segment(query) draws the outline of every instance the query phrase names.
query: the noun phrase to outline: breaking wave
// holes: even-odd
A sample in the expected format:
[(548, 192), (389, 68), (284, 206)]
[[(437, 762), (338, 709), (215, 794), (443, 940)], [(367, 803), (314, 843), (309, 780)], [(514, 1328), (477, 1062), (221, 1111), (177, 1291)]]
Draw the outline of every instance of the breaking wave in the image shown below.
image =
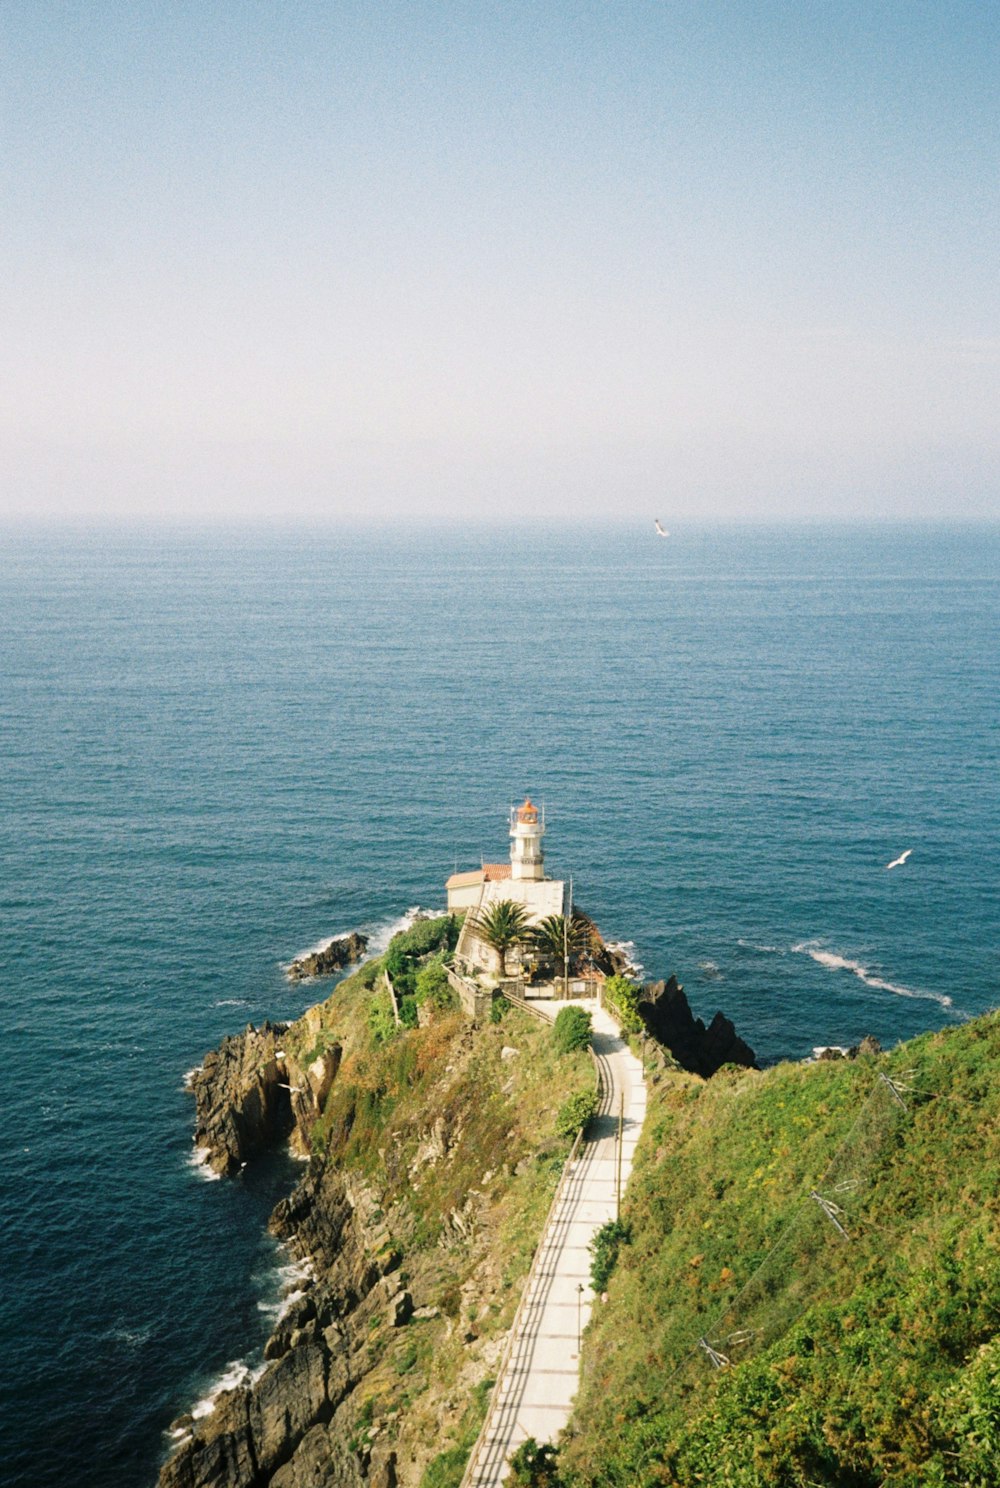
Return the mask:
[(325, 950), (336, 941), (345, 939), (354, 932), (367, 937), (368, 945), (363, 961), (378, 957), (386, 951), (393, 936), (412, 927), (419, 917), (436, 917), (448, 911), (441, 909), (429, 909), (413, 905), (403, 914), (388, 920), (360, 926), (355, 931), (347, 930), (325, 936), (307, 949), (298, 952), (284, 968), (286, 972), (293, 962)]
[(221, 1178), (221, 1174), (217, 1173), (209, 1165), (210, 1149), (202, 1147), (195, 1147), (186, 1159), (187, 1165), (200, 1177), (206, 1181), (217, 1181)]

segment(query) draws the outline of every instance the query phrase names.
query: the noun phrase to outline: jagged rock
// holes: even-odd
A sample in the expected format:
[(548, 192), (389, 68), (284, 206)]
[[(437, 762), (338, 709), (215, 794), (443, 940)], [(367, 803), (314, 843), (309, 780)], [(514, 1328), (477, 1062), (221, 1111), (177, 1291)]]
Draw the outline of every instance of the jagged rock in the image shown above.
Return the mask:
[(333, 1414), (326, 1390), (327, 1354), (321, 1343), (311, 1341), (292, 1350), (265, 1373), (253, 1389), (250, 1423), (257, 1460), (278, 1467), (287, 1461), (309, 1427), (327, 1420)]
[(386, 1447), (380, 1447), (372, 1450), (367, 1476), (369, 1488), (396, 1488), (397, 1482), (396, 1464), (397, 1460), (395, 1451)]
[(349, 935), (334, 938), (325, 947), (294, 960), (288, 968), (287, 975), (291, 980), (296, 981), (309, 977), (316, 977), (336, 974), (345, 967), (362, 959), (367, 949), (368, 937), (352, 931)]
[(329, 1426), (325, 1424), (318, 1424), (310, 1429), (304, 1436), (292, 1458), (271, 1477), (269, 1488), (330, 1488), (330, 1485), (353, 1480), (338, 1476)]
[(409, 1321), (413, 1314), (413, 1302), (411, 1294), (404, 1290), (395, 1294), (390, 1300), (388, 1310), (388, 1321), (393, 1328), (403, 1326)]
[(871, 1035), (866, 1035), (862, 1039), (857, 1047), (856, 1053), (859, 1055), (877, 1055), (882, 1053), (882, 1047), (878, 1039)]
[(195, 1146), (208, 1151), (208, 1163), (216, 1172), (233, 1173), (252, 1156), (290, 1135), (294, 1121), (286, 1060), (277, 1056), (288, 1025), (265, 1022), (259, 1029), (250, 1024), (243, 1034), (224, 1037), (218, 1049), (208, 1054), (201, 1067), (192, 1075), (189, 1086), (197, 1102)]
[(503, 1046), (501, 1050), (500, 1057), (503, 1062), (507, 1062), (519, 1056), (520, 1050), (511, 1046)]
[(727, 1062), (755, 1068), (755, 1052), (737, 1035), (733, 1023), (718, 1011), (708, 1028), (693, 1015), (682, 988), (673, 975), (667, 982), (648, 983), (643, 988), (637, 1009), (648, 1033), (668, 1049), (683, 1068), (708, 1078)]

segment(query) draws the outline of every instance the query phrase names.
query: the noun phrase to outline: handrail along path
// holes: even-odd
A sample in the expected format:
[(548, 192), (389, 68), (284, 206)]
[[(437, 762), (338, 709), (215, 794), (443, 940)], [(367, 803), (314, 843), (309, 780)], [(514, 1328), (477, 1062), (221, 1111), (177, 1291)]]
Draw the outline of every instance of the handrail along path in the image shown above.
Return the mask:
[[(640, 1063), (630, 1051), (610, 1013), (588, 1002), (595, 1023), (591, 1051), (598, 1082), (599, 1106), (585, 1133), (579, 1134), (567, 1159), (499, 1363), (486, 1417), (463, 1476), (461, 1488), (491, 1488), (505, 1478), (509, 1454), (530, 1435), (540, 1442), (552, 1441), (568, 1420), (578, 1382), (580, 1333), (595, 1299), (590, 1285), (588, 1244), (594, 1232), (616, 1214), (617, 1165), (620, 1155), (624, 1184), (645, 1111), (645, 1090)], [(567, 1001), (559, 1001), (549, 1010), (507, 993), (512, 1004), (550, 1023)], [(622, 1153), (618, 1152), (619, 1110), (624, 1111)]]

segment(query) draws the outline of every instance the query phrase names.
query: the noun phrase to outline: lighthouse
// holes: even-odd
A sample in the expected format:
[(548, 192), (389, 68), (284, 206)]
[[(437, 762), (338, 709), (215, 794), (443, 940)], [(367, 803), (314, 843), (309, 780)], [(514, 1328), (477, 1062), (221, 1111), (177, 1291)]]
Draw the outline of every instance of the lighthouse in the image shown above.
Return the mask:
[(512, 808), (510, 813), (511, 863), (511, 876), (513, 881), (539, 881), (544, 879), (544, 856), (542, 846), (542, 838), (544, 834), (544, 812), (540, 818), (539, 810), (528, 797), (520, 807)]
[(527, 797), (522, 805), (509, 809), (510, 861), (482, 863), (480, 869), (454, 873), (446, 882), (449, 913), (459, 913), (463, 911), (484, 912), (493, 904), (509, 900), (522, 906), (533, 924), (551, 915), (566, 912), (568, 883), (546, 877), (542, 841), (545, 831), (545, 814)]

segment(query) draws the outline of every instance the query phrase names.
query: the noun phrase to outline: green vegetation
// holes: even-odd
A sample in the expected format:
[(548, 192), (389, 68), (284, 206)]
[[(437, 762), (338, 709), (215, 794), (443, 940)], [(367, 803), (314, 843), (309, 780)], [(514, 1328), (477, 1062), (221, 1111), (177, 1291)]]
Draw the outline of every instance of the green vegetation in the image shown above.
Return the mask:
[(620, 1247), (631, 1242), (631, 1226), (619, 1220), (610, 1220), (596, 1232), (589, 1245), (592, 1257), (591, 1264), (591, 1281), (595, 1292), (602, 1293), (606, 1290), (616, 1264)]
[(390, 995), (383, 982), (380, 988), (376, 990), (368, 1005), (368, 1022), (371, 1038), (376, 1045), (381, 1045), (393, 1038), (397, 1031)]
[(495, 1383), (495, 1379), (487, 1378), (475, 1386), (472, 1397), (459, 1428), (459, 1440), (456, 1445), (440, 1453), (429, 1461), (421, 1477), (420, 1488), (459, 1488), (470, 1453), (477, 1439), (485, 1417), (491, 1391)]
[(592, 1023), (591, 1014), (585, 1009), (575, 1006), (567, 1006), (560, 1010), (553, 1025), (552, 1038), (555, 1049), (561, 1055), (580, 1049), (589, 1047), (592, 1033)]
[(556, 1130), (560, 1137), (573, 1137), (586, 1126), (596, 1112), (598, 1104), (597, 1092), (593, 1088), (575, 1092), (560, 1106), (556, 1121)]
[(607, 979), (604, 985), (603, 998), (604, 1005), (613, 1013), (625, 1033), (637, 1033), (642, 1030), (643, 1024), (638, 1012), (638, 1005), (640, 988), (622, 975), (613, 975)]
[[(884, 1056), (719, 1074), (709, 1083), (670, 1070), (656, 1074), (623, 1217), (633, 1243), (619, 1246), (606, 1305), (597, 1309), (585, 1343), (583, 1381), (558, 1473), (566, 1485), (779, 1488), (990, 1488), (1000, 1477), (1000, 1014), (918, 1039)], [(903, 1110), (879, 1074), (905, 1083)], [(729, 1367), (714, 1368), (703, 1339)], [(837, 1208), (824, 1211), (813, 1193)]]
[(523, 906), (508, 899), (492, 904), (489, 909), (476, 916), (474, 923), (477, 936), (486, 944), (496, 951), (500, 959), (500, 977), (506, 977), (506, 957), (511, 948), (526, 941), (528, 937), (529, 925), (527, 912)]
[(511, 1456), (509, 1473), (506, 1481), (514, 1488), (543, 1488), (556, 1483), (556, 1448), (549, 1443), (539, 1444), (534, 1437), (528, 1437)]
[(529, 942), (533, 949), (561, 972), (567, 957), (572, 964), (581, 953), (592, 948), (596, 936), (592, 923), (576, 911), (568, 918), (559, 914), (548, 916), (531, 928)]
[(439, 954), (428, 959), (417, 972), (415, 980), (415, 1000), (418, 1007), (428, 1002), (439, 1012), (457, 1010), (459, 1000), (449, 984), (444, 954)]
[(419, 963), (436, 951), (441, 953), (443, 959), (454, 951), (461, 927), (459, 918), (453, 914), (416, 921), (408, 930), (395, 934), (381, 963), (375, 962), (375, 966), (386, 970), (400, 999), (415, 994)]

